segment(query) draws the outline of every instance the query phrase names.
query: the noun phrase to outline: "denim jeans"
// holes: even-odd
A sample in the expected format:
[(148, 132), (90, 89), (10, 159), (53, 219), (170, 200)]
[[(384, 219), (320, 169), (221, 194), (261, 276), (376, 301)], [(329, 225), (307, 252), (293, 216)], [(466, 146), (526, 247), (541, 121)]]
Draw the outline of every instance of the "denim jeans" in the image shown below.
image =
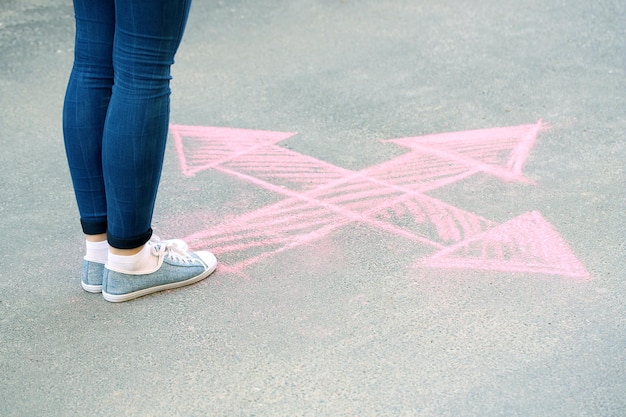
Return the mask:
[(192, 0), (74, 0), (76, 31), (74, 62), (66, 93), (63, 112), (63, 128), (66, 152), (84, 234), (92, 235), (106, 233), (110, 246), (122, 249), (131, 249), (146, 243), (152, 234), (151, 223), (164, 157), (169, 119), (171, 66), (182, 37)]

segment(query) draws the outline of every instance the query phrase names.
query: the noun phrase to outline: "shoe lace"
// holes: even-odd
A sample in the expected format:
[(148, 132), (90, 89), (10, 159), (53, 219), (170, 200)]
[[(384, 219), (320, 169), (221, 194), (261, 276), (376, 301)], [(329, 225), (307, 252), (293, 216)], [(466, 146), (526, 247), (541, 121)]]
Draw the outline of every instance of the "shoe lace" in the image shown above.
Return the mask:
[(186, 264), (193, 263), (194, 259), (185, 251), (178, 247), (175, 243), (166, 241), (161, 241), (163, 242), (158, 242), (153, 245), (152, 248), (153, 253), (157, 256), (168, 256), (173, 260), (177, 262), (188, 263)]

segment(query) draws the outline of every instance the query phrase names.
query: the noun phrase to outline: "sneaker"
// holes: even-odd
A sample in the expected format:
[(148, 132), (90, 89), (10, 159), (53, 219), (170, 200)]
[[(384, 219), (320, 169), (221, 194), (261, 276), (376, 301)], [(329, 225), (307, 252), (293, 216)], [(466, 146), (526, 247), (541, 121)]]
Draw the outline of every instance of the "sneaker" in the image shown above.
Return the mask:
[(102, 290), (102, 281), (104, 270), (104, 264), (92, 261), (83, 260), (82, 268), (81, 281), (81, 285), (84, 290), (91, 293), (100, 293)]
[[(102, 263), (87, 260), (83, 260), (81, 279), (81, 285), (84, 290), (91, 293), (102, 293), (102, 283), (105, 265)], [(177, 239), (173, 239), (162, 241), (159, 236), (153, 234), (150, 241), (155, 243), (159, 242), (176, 244), (175, 245), (184, 251), (187, 251), (188, 245), (183, 240)]]
[(132, 273), (112, 270), (105, 266), (102, 288), (102, 293), (105, 300), (112, 302), (123, 302), (152, 293), (193, 284), (207, 277), (216, 269), (217, 261), (213, 254), (205, 251), (195, 252), (189, 252), (180, 248), (175, 243), (164, 241), (166, 242), (147, 242), (155, 261), (155, 266), (152, 270), (145, 273)]

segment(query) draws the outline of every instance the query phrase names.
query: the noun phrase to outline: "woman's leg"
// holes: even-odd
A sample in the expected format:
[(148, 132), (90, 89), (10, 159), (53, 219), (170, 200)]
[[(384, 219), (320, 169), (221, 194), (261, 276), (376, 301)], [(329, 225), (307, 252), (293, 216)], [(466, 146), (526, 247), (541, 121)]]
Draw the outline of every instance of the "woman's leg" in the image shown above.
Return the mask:
[(80, 215), (81, 224), (86, 237), (86, 252), (82, 268), (81, 285), (87, 291), (97, 293), (101, 291), (102, 280), (104, 265), (108, 258), (108, 245), (106, 241), (107, 219), (106, 199), (102, 165), (102, 138), (105, 120), (112, 91), (113, 79), (113, 69), (112, 56), (115, 22), (114, 0), (91, 1), (87, 0), (74, 0), (76, 30), (73, 66), (66, 92), (63, 111), (63, 126), (66, 154)]
[(80, 215), (82, 227), (89, 240), (103, 240), (107, 229), (107, 209), (102, 164), (102, 139), (105, 121), (111, 95), (114, 75), (113, 70), (112, 56), (115, 22), (114, 0), (91, 1), (87, 0), (74, 0), (76, 28), (74, 62), (66, 93), (63, 111), (63, 125), (65, 148)]
[(169, 122), (170, 69), (182, 37), (190, 6), (190, 0), (116, 0), (116, 28), (113, 52), (114, 82), (104, 129), (102, 154), (104, 179), (107, 197), (108, 230), (107, 239), (111, 246), (102, 283), (103, 298), (112, 302), (121, 302), (151, 293), (191, 284), (205, 278), (215, 270), (218, 260), (209, 252), (191, 253), (174, 241), (149, 242), (151, 235), (151, 221), (162, 168)]
[(132, 250), (139, 248), (149, 240), (152, 232), (151, 223), (162, 167), (169, 123), (170, 69), (182, 37), (190, 6), (190, 0), (115, 0), (115, 36), (113, 52), (114, 82), (104, 129), (102, 154), (104, 181), (107, 196), (108, 240), (113, 249)]

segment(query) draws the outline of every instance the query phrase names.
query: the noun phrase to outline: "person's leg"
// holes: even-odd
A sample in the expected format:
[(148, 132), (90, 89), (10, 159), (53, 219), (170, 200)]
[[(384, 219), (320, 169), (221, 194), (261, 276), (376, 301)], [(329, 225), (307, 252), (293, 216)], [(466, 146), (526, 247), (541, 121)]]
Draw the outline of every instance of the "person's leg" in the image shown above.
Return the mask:
[(182, 37), (190, 6), (190, 0), (117, 0), (115, 5), (116, 27), (113, 55), (114, 69), (114, 80), (113, 91), (104, 128), (102, 157), (107, 195), (108, 228), (107, 237), (114, 253), (120, 250), (135, 251), (149, 240), (152, 232), (151, 223), (162, 167), (169, 123), (170, 69)]
[(86, 0), (74, 0), (76, 30), (73, 66), (66, 92), (63, 111), (63, 128), (66, 154), (79, 210), (82, 229), (86, 236), (86, 252), (81, 283), (84, 289), (91, 292), (100, 292), (104, 264), (107, 260), (108, 246), (106, 242), (107, 212), (105, 190), (102, 167), (102, 135), (113, 84), (113, 72), (112, 55), (115, 21), (113, 0), (90, 1)]
[(74, 62), (65, 97), (63, 112), (63, 128), (66, 153), (80, 214), (83, 231), (88, 235), (97, 235), (105, 233), (107, 228), (107, 210), (101, 158), (102, 136), (113, 83), (112, 53), (114, 33), (114, 7), (113, 0), (94, 1), (82, 0), (74, 0), (76, 26)]
[(174, 242), (149, 242), (152, 233), (151, 222), (161, 173), (169, 123), (170, 69), (182, 37), (190, 6), (190, 0), (116, 0), (116, 27), (113, 53), (114, 83), (104, 128), (102, 158), (107, 201), (108, 226), (107, 234), (110, 250), (104, 274), (102, 292), (106, 300), (115, 302), (124, 301), (154, 292), (190, 284), (206, 277), (215, 269), (217, 261), (209, 252), (190, 253)]

